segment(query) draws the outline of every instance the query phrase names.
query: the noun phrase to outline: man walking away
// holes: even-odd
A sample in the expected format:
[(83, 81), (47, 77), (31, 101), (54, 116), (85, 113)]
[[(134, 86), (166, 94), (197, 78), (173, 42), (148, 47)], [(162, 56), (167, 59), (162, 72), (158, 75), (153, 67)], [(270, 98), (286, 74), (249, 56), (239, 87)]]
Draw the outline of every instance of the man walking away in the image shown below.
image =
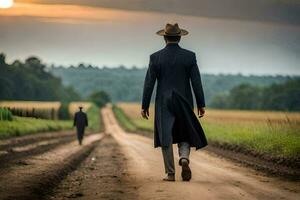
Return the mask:
[(74, 118), (74, 125), (72, 126), (76, 126), (77, 130), (77, 136), (79, 144), (82, 145), (83, 136), (84, 136), (85, 127), (89, 126), (88, 125), (88, 119), (86, 113), (85, 114), (82, 110), (83, 108), (81, 105), (79, 108), (79, 111), (75, 113)]
[(187, 31), (179, 28), (178, 24), (167, 24), (164, 30), (157, 31), (157, 35), (164, 36), (166, 47), (150, 56), (150, 61), (145, 80), (144, 86), (141, 115), (147, 120), (149, 116), (149, 107), (152, 94), (155, 83), (157, 80), (157, 87), (155, 103), (154, 143), (155, 147), (162, 147), (162, 153), (164, 162), (165, 170), (168, 176), (162, 180), (167, 181), (175, 181), (175, 171), (172, 144), (177, 144), (180, 158), (179, 163), (182, 167), (181, 174), (183, 181), (189, 181), (192, 175), (189, 164), (190, 147), (203, 148), (208, 144), (202, 128), (198, 120), (193, 111), (193, 99), (191, 89), (192, 86), (196, 100), (199, 117), (203, 117), (205, 112), (205, 105), (201, 79), (199, 70), (197, 64), (195, 53), (182, 48), (178, 44), (182, 36), (188, 34)]

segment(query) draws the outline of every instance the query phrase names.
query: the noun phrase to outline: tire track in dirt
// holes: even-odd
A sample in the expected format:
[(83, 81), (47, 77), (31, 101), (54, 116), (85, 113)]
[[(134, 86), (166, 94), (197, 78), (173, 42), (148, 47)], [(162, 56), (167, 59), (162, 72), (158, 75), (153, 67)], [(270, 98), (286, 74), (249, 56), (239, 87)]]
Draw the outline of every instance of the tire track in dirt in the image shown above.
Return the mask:
[[(26, 165), (24, 160), (29, 157), (45, 153), (46, 152), (76, 140), (76, 134), (72, 131), (62, 131), (60, 132), (52, 132), (35, 134), (29, 135), (13, 138), (0, 140), (0, 173), (5, 170), (7, 172), (11, 166), (16, 165)], [(85, 134), (88, 135), (90, 134)]]
[(67, 176), (65, 180), (63, 180), (48, 198), (49, 199), (61, 200), (73, 198), (78, 198), (81, 200), (102, 200), (122, 200), (120, 199), (132, 200), (137, 199), (136, 193), (137, 187), (134, 180), (132, 180), (128, 172), (126, 155), (124, 155), (115, 139), (111, 135), (107, 135), (88, 157), (80, 164), (78, 168)]
[(70, 130), (67, 131), (49, 132), (36, 133), (22, 136), (21, 136), (4, 139), (0, 139), (0, 151), (2, 151), (8, 149), (35, 143), (37, 142), (44, 141), (55, 138), (60, 137), (60, 138), (67, 137), (74, 135), (74, 131)]
[(75, 140), (75, 136), (70, 136), (66, 137), (60, 138), (45, 140), (47, 141), (40, 141), (32, 144), (28, 144), (24, 146), (20, 146), (7, 149), (6, 151), (1, 151), (3, 152), (0, 156), (0, 163), (1, 163), (0, 167), (0, 171), (6, 170), (10, 170), (8, 168), (13, 165), (16, 165), (24, 163), (23, 160), (27, 158), (32, 156), (41, 154), (51, 150), (62, 145), (64, 145), (70, 142)]
[(76, 141), (58, 147), (50, 151), (41, 154), (28, 157), (23, 160), (26, 164), (24, 165), (15, 165), (10, 167), (9, 170), (4, 170), (0, 172), (0, 194), (1, 200), (19, 200), (17, 199), (28, 200), (41, 199), (54, 187), (61, 181), (68, 172), (75, 169), (82, 160), (93, 150), (96, 145), (102, 138), (104, 134), (94, 134), (86, 137), (82, 146), (79, 146)]

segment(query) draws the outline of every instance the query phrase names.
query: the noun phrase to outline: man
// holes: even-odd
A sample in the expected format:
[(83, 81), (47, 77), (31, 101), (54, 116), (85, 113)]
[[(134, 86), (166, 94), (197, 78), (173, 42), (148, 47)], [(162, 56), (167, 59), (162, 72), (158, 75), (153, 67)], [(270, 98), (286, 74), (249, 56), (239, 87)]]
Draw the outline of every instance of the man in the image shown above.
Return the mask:
[(79, 111), (75, 113), (74, 120), (74, 126), (76, 126), (77, 130), (77, 136), (79, 144), (80, 145), (82, 145), (83, 136), (84, 136), (85, 127), (89, 126), (88, 125), (88, 119), (86, 113), (85, 113), (82, 111), (83, 107), (81, 106), (79, 106)]
[(168, 176), (162, 180), (167, 181), (175, 181), (175, 171), (172, 144), (178, 143), (179, 155), (180, 159), (178, 164), (182, 166), (181, 174), (183, 181), (190, 181), (192, 174), (189, 166), (189, 162), (190, 147), (203, 148), (208, 144), (202, 128), (198, 120), (193, 111), (193, 99), (191, 89), (191, 84), (193, 89), (197, 104), (198, 112), (199, 117), (203, 117), (205, 112), (205, 105), (200, 73), (197, 64), (195, 53), (181, 48), (178, 44), (182, 36), (187, 35), (188, 31), (179, 28), (178, 24), (167, 24), (164, 30), (157, 31), (157, 35), (164, 36), (166, 47), (150, 56), (150, 61), (145, 80), (142, 104), (142, 109), (141, 114), (143, 118), (148, 119), (149, 115), (149, 107), (154, 86), (157, 79), (157, 87), (155, 103), (155, 120), (154, 147), (162, 147), (162, 152), (164, 161), (165, 171)]

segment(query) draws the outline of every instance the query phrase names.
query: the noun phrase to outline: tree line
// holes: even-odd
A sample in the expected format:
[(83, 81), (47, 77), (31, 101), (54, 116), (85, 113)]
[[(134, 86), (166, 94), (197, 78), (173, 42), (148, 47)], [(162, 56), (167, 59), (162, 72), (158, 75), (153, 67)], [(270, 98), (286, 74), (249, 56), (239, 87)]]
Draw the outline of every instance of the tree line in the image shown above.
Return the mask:
[[(87, 97), (96, 90), (103, 90), (109, 94), (113, 102), (141, 102), (143, 86), (143, 84), (147, 68), (135, 68), (137, 67), (128, 68), (121, 66), (114, 68), (106, 68), (108, 67), (99, 68), (91, 65), (79, 64), (78, 66), (62, 67), (54, 66), (49, 70), (57, 76), (62, 78), (64, 84), (74, 86), (74, 89), (80, 93), (83, 97)], [(224, 94), (229, 94), (230, 90), (240, 85), (245, 84), (260, 88), (268, 87), (273, 84), (280, 84), (298, 77), (284, 76), (279, 75), (273, 76), (259, 76), (253, 75), (247, 76), (239, 74), (234, 75), (226, 74), (205, 74), (201, 74), (205, 97), (206, 105), (210, 107), (215, 106), (218, 104), (215, 99), (223, 97)]]
[[(29, 57), (23, 62), (16, 60), (11, 64), (7, 64), (5, 54), (1, 53), (0, 56), (0, 100), (8, 100), (51, 101), (60, 101), (62, 104), (59, 110), (59, 119), (67, 119), (69, 116), (69, 112), (68, 108), (69, 102), (83, 100), (92, 101), (100, 107), (104, 106), (110, 99), (109, 95), (103, 91), (94, 90), (89, 97), (83, 97), (73, 89), (72, 85), (68, 86), (64, 86), (61, 78), (54, 75), (50, 72), (48, 67), (37, 57)], [(11, 111), (14, 115), (27, 117), (50, 118), (54, 117), (48, 117), (48, 111), (36, 109), (26, 110), (12, 108)]]
[(80, 95), (70, 86), (63, 86), (61, 78), (56, 77), (47, 71), (46, 65), (42, 63), (42, 61), (36, 57), (31, 57), (27, 58), (24, 62), (17, 60), (11, 64), (7, 64), (5, 54), (0, 54), (0, 100), (25, 100), (48, 101), (58, 101), (67, 102), (75, 100), (80, 100)]
[[(116, 68), (99, 68), (95, 66), (80, 64), (78, 66), (62, 67), (55, 66), (49, 67), (36, 57), (29, 57), (23, 62), (16, 60), (11, 64), (6, 63), (6, 58), (4, 54), (0, 54), (0, 100), (25, 100), (48, 101), (60, 101), (64, 103), (61, 110), (67, 110), (67, 106), (64, 102), (83, 100), (91, 100), (101, 107), (111, 100), (114, 102), (140, 102), (141, 98), (146, 68), (126, 68), (124, 65)], [(229, 109), (251, 109), (274, 110), (299, 110), (299, 76), (246, 76), (240, 74), (234, 75), (227, 75), (221, 74), (217, 75), (207, 74), (202, 74), (202, 80), (207, 106), (211, 107)]]
[(273, 84), (269, 86), (265, 87), (261, 87), (249, 84), (242, 84), (235, 87), (230, 90), (229, 93), (221, 94), (215, 96), (212, 102), (211, 106), (215, 108), (228, 109), (256, 110), (273, 110), (296, 111), (300, 111), (300, 78), (295, 78), (280, 84)]

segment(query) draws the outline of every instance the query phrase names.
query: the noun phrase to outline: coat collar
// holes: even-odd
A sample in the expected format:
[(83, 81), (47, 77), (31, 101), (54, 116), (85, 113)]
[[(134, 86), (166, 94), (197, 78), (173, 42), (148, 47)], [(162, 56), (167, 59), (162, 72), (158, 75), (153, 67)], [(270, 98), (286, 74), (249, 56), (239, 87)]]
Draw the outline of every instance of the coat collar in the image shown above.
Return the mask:
[(166, 48), (175, 47), (180, 47), (178, 43), (168, 43), (167, 45), (166, 43)]

